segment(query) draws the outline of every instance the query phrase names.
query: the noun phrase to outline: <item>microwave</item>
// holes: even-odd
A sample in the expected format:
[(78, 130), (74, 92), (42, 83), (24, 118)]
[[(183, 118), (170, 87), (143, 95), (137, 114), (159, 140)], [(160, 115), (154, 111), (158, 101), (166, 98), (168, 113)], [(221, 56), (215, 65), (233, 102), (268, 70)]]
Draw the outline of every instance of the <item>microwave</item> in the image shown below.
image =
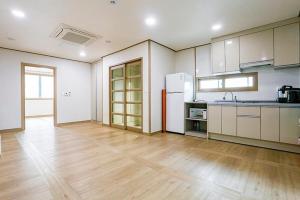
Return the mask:
[(206, 109), (194, 108), (190, 108), (189, 113), (189, 117), (192, 118), (196, 118), (207, 119), (207, 111)]

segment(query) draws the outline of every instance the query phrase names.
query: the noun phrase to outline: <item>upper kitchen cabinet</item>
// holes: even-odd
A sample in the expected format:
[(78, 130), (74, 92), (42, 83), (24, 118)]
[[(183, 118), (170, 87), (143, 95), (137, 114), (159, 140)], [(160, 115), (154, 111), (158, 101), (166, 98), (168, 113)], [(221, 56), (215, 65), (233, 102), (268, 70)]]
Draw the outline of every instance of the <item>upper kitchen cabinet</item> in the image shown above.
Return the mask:
[(240, 57), (239, 52), (239, 38), (234, 38), (226, 40), (225, 41), (225, 71), (228, 72), (238, 71), (240, 70), (239, 65), (240, 64), (239, 61)]
[(211, 62), (211, 45), (205, 45), (196, 48), (196, 77), (206, 77), (212, 75)]
[(221, 73), (225, 72), (225, 42), (223, 41), (218, 41), (220, 42), (216, 42), (212, 43), (212, 72), (215, 73)]
[(279, 27), (274, 29), (274, 65), (277, 66), (282, 66), (295, 65), (300, 63), (299, 58), (299, 50), (300, 46), (299, 37), (299, 23), (293, 23), (295, 24), (291, 24)]
[[(241, 67), (251, 63), (274, 60), (273, 59), (273, 29), (263, 31), (240, 36), (240, 59)], [(256, 64), (259, 65), (259, 63)]]

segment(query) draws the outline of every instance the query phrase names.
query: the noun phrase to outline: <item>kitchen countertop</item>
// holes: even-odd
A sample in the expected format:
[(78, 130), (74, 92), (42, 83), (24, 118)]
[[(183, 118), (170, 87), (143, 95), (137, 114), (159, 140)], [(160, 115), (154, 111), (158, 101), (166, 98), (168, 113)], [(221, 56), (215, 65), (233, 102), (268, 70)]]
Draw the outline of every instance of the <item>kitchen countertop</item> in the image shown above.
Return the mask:
[(210, 105), (225, 105), (242, 106), (267, 106), (279, 107), (294, 108), (300, 108), (300, 103), (279, 103), (275, 101), (261, 101), (243, 102), (233, 102), (227, 101), (229, 102), (219, 101), (208, 101), (207, 104)]

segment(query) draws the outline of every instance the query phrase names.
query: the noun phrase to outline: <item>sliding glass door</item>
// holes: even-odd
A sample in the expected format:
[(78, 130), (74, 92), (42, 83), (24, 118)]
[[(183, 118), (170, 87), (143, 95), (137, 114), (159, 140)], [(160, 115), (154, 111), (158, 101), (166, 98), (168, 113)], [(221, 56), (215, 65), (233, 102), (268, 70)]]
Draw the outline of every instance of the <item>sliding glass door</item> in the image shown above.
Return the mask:
[(124, 65), (120, 65), (122, 66), (117, 66), (111, 69), (110, 73), (111, 79), (111, 125), (112, 125), (119, 128), (124, 128), (125, 126), (125, 70)]
[(142, 82), (142, 71), (141, 60), (110, 68), (112, 69), (110, 70), (111, 78), (111, 126), (122, 128), (135, 131), (142, 131), (142, 114), (143, 102), (142, 96), (143, 91)]

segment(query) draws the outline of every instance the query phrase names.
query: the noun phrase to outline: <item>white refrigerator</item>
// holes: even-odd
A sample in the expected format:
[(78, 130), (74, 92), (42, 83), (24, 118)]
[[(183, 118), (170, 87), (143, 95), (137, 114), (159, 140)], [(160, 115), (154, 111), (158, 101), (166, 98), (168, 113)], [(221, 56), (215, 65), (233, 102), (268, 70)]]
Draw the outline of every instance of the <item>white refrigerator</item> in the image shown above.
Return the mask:
[(184, 134), (184, 123), (185, 119), (184, 102), (189, 102), (193, 100), (193, 78), (191, 75), (183, 73), (175, 73), (177, 74), (172, 74), (166, 75), (166, 91), (167, 95), (166, 100), (166, 131)]

